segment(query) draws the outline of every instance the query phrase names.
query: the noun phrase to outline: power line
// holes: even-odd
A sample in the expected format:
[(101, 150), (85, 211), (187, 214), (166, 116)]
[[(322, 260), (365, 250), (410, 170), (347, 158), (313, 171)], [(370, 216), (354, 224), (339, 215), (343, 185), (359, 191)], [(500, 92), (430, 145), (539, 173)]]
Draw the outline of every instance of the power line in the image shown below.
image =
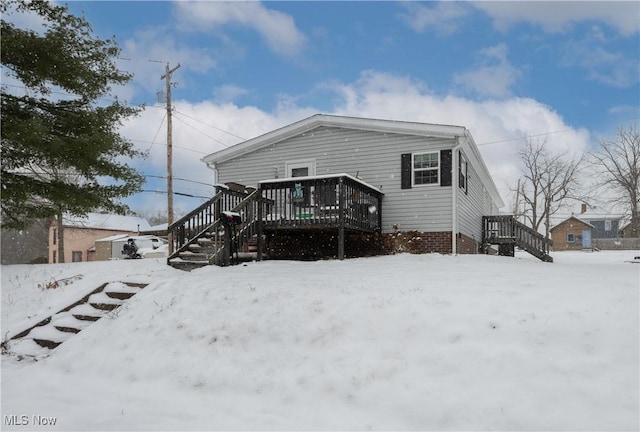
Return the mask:
[(216, 142), (227, 148), (230, 146), (217, 139), (194, 127), (186, 122), (182, 119), (181, 120), (180, 115), (179, 115), (175, 118), (187, 126), (196, 131)]
[(515, 141), (525, 139), (536, 137), (545, 136), (554, 134), (561, 133), (573, 130), (574, 129), (565, 129), (563, 130), (555, 131), (537, 134), (521, 136), (521, 137), (506, 139), (487, 142), (476, 144), (478, 146), (488, 145), (493, 144), (511, 141)]
[(220, 128), (204, 122), (196, 118), (190, 116), (180, 111), (176, 110), (175, 111), (175, 112), (184, 116), (200, 123), (204, 125), (212, 128), (232, 136), (238, 138), (242, 140), (246, 140), (246, 138), (245, 138), (233, 133)]
[[(205, 155), (209, 154), (208, 152), (192, 149), (186, 147), (180, 146), (173, 144), (174, 149), (175, 148), (179, 148), (183, 150), (189, 151)], [(166, 144), (164, 143), (152, 142), (144, 140), (134, 139), (129, 139), (130, 141), (148, 144), (153, 144), (157, 145), (166, 146)]]
[[(193, 198), (205, 199), (209, 199), (212, 197), (210, 196), (195, 195), (179, 192), (173, 191), (173, 195), (182, 196)], [(141, 192), (151, 193), (162, 194), (167, 194), (167, 191), (157, 190), (142, 190)]]
[[(183, 181), (191, 183), (199, 184), (212, 187), (216, 187), (214, 185), (207, 183), (182, 178), (173, 176), (174, 181), (175, 180)], [(142, 174), (146, 177), (162, 179), (166, 179), (166, 176), (150, 175), (146, 175)]]
[[(560, 130), (542, 133), (530, 135), (525, 135), (520, 137), (500, 140), (493, 141), (475, 144), (478, 146), (488, 145), (492, 144), (518, 140), (530, 138), (550, 135), (555, 134), (562, 133), (575, 130), (571, 128)], [(627, 118), (629, 119), (620, 120), (620, 122), (624, 122), (636, 120), (640, 119), (640, 117)]]
[[(148, 153), (151, 149), (156, 143), (156, 138), (157, 138), (166, 117), (166, 112), (165, 115), (164, 115), (153, 139), (145, 153)], [(141, 159), (141, 161), (138, 167), (139, 170), (142, 169), (143, 164), (144, 166), (145, 159)]]

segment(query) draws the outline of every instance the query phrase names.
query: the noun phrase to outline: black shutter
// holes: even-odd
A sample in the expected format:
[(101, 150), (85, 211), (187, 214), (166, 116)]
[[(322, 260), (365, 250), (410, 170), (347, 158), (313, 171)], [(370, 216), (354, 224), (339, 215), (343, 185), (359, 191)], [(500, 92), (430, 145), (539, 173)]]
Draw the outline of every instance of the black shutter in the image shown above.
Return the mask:
[(440, 170), (440, 186), (452, 186), (452, 150), (440, 150), (440, 161), (441, 165)]
[(412, 186), (412, 155), (411, 153), (401, 154), (401, 189), (410, 189)]

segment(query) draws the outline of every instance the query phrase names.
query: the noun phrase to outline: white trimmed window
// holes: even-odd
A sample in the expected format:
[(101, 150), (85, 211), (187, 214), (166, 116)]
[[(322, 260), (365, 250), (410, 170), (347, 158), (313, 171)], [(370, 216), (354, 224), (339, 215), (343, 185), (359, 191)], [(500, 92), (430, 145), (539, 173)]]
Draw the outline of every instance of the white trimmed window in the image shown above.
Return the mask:
[(575, 241), (575, 235), (572, 233), (567, 233), (567, 243), (574, 243)]
[(612, 221), (610, 220), (605, 220), (604, 223), (604, 230), (608, 232), (612, 230)]
[(432, 184), (435, 185), (439, 184), (440, 174), (440, 152), (430, 152), (428, 153), (414, 153), (412, 156), (412, 167), (413, 185), (428, 185)]

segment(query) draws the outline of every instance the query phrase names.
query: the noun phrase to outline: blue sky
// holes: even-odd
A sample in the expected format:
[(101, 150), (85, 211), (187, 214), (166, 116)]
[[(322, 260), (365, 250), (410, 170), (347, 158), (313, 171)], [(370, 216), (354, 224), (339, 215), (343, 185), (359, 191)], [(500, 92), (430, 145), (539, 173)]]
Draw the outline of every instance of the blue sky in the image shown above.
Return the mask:
[[(136, 74), (132, 83), (114, 92), (133, 104), (147, 103), (145, 113), (125, 125), (122, 132), (150, 154), (147, 160), (133, 162), (145, 174), (163, 176), (166, 164), (166, 144), (163, 106), (156, 103), (156, 93), (163, 89), (164, 63), (181, 64), (174, 76), (174, 176), (210, 184), (213, 175), (199, 159), (207, 154), (318, 112), (461, 125), (469, 127), (506, 202), (519, 170), (515, 152), (523, 137), (534, 135), (547, 140), (555, 150), (579, 154), (615, 132), (615, 126), (640, 122), (640, 2), (189, 2), (75, 2), (68, 3), (72, 12), (85, 15), (99, 37), (115, 36), (122, 50), (119, 67)], [(163, 209), (163, 195), (146, 192), (128, 200), (134, 210), (150, 212)], [(175, 191), (202, 196), (210, 194), (210, 188), (194, 182), (176, 182)], [(186, 212), (202, 199), (176, 198), (177, 212)], [(167, 190), (164, 180), (150, 177), (145, 190)]]

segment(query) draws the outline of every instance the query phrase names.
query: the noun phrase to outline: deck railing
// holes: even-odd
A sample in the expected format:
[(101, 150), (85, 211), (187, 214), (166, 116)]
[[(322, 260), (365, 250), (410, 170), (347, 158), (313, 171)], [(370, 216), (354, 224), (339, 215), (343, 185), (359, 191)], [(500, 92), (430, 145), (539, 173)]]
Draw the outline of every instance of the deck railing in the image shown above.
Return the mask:
[[(210, 264), (223, 265), (229, 265), (234, 253), (255, 236), (261, 235), (260, 228), (259, 219), (261, 215), (266, 213), (264, 208), (267, 204), (264, 200), (260, 199), (259, 192), (256, 190), (229, 211), (240, 215), (240, 224), (225, 227), (226, 233), (225, 240), (223, 243), (223, 249), (210, 258)], [(261, 248), (257, 253), (261, 255)]]
[(516, 220), (514, 216), (510, 215), (501, 215), (499, 216), (483, 216), (482, 222), (483, 226), (483, 242), (492, 244), (503, 245), (512, 245), (517, 246), (540, 259), (544, 261), (553, 261), (549, 254), (552, 242), (541, 234), (529, 227)]
[(262, 217), (264, 229), (325, 228), (338, 228), (377, 231), (381, 230), (381, 209), (383, 193), (377, 189), (347, 174), (291, 178), (263, 181), (258, 184), (261, 198), (267, 202), (266, 213)]

